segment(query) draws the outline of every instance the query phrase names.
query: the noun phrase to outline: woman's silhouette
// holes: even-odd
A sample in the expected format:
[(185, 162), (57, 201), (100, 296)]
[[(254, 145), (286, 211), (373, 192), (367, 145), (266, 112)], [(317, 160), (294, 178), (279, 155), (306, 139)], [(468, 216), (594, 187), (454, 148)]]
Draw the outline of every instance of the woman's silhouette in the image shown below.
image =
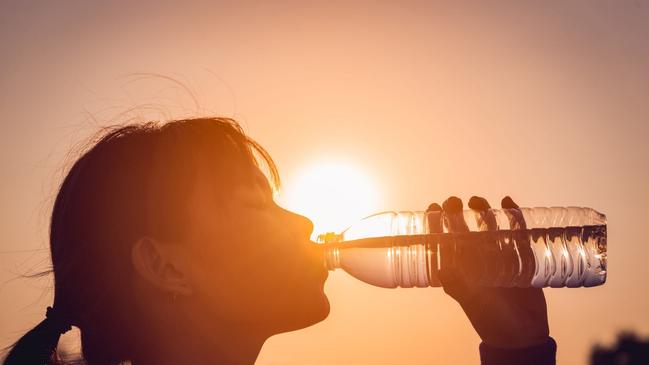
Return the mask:
[[(3, 364), (61, 363), (55, 350), (59, 337), (72, 326), (80, 328), (83, 359), (87, 364), (112, 365), (129, 361), (136, 365), (165, 364), (253, 364), (265, 340), (275, 334), (303, 328), (325, 319), (330, 309), (323, 288), (327, 275), (320, 249), (309, 240), (313, 224), (306, 218), (281, 208), (273, 202), (273, 190), (279, 183), (278, 173), (270, 156), (262, 147), (245, 135), (236, 122), (226, 118), (200, 118), (159, 124), (149, 123), (110, 128), (74, 164), (61, 185), (51, 215), (50, 241), (55, 287), (54, 304), (46, 310), (46, 318), (14, 345)], [(460, 303), (483, 341), (480, 348), (484, 364), (553, 364), (555, 344), (549, 336), (545, 303), (541, 289), (475, 289), (464, 284), (459, 274), (442, 278), (446, 291)], [(452, 211), (463, 207), (459, 198), (449, 198), (442, 207), (433, 203), (429, 209)], [(474, 197), (468, 205), (474, 209), (488, 209), (486, 200)], [(461, 222), (455, 222), (452, 229), (461, 229)], [(515, 205), (511, 200), (504, 200), (504, 205)]]

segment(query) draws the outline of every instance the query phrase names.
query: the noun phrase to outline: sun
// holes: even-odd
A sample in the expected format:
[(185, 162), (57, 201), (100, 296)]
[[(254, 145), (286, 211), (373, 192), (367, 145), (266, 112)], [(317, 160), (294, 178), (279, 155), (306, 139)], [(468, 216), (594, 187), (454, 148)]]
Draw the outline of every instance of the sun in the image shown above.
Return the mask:
[(305, 168), (293, 179), (286, 181), (278, 200), (285, 208), (307, 217), (313, 221), (314, 229), (311, 239), (315, 240), (320, 233), (333, 232), (338, 233), (356, 221), (375, 212), (378, 199), (377, 189), (373, 181), (368, 174), (358, 167), (348, 163), (326, 162), (314, 164)]

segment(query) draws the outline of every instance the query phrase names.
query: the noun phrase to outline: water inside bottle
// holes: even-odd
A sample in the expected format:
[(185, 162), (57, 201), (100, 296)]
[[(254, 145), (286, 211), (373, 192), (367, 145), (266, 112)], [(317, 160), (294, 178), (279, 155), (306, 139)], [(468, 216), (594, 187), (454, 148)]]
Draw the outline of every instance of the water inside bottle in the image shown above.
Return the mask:
[(598, 286), (606, 281), (606, 225), (586, 225), (581, 226), (447, 233), (433, 233), (376, 237), (339, 241), (341, 237), (330, 236), (325, 240), (326, 264), (330, 269), (341, 268), (359, 279), (374, 285), (385, 287), (417, 287), (440, 286), (439, 273), (445, 270), (458, 270), (468, 282), (485, 286), (508, 287), (563, 287)]

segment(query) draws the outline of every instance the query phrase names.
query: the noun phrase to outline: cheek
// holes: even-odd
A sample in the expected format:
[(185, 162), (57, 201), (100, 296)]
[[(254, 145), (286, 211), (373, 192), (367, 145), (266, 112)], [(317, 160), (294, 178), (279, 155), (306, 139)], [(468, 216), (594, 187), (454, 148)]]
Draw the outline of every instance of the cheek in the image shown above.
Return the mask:
[(303, 257), (289, 256), (282, 258), (272, 258), (264, 264), (257, 266), (258, 270), (250, 270), (256, 278), (254, 286), (248, 288), (250, 296), (258, 298), (257, 302), (253, 300), (252, 305), (266, 312), (268, 316), (285, 319), (302, 317), (306, 313), (311, 313), (321, 310), (323, 305), (327, 305), (328, 311), (328, 303), (323, 291), (324, 279), (318, 272), (308, 265), (309, 261)]
[(233, 247), (222, 247), (215, 250), (203, 250), (196, 258), (193, 265), (191, 279), (192, 284), (195, 289), (197, 298), (212, 308), (219, 309), (231, 315), (248, 311), (270, 296), (287, 291), (286, 285), (288, 273), (287, 266), (283, 264), (269, 252), (264, 252), (260, 250), (240, 250)]
[(222, 231), (203, 236), (194, 242), (212, 242), (212, 244), (195, 246), (195, 268), (192, 280), (196, 289), (196, 298), (207, 315), (216, 319), (243, 322), (260, 322), (285, 321), (299, 317), (307, 317), (301, 312), (310, 311), (312, 319), (317, 316), (312, 313), (328, 311), (328, 303), (323, 293), (324, 278), (322, 276), (323, 267), (316, 267), (315, 261), (307, 251), (308, 237), (298, 237), (285, 223), (270, 215), (251, 215), (242, 223), (233, 222), (228, 228), (227, 232)]
[(193, 280), (195, 284), (197, 297), (211, 316), (225, 320), (241, 322), (266, 322), (274, 319), (283, 320), (297, 315), (302, 311), (319, 311), (328, 310), (328, 303), (322, 291), (324, 283), (323, 279), (315, 277), (306, 264), (308, 261), (292, 252), (293, 256), (289, 256), (289, 252), (270, 249), (264, 249), (260, 246), (258, 250), (249, 250), (244, 254), (233, 249), (223, 249), (217, 254), (205, 253), (199, 264), (197, 263)]

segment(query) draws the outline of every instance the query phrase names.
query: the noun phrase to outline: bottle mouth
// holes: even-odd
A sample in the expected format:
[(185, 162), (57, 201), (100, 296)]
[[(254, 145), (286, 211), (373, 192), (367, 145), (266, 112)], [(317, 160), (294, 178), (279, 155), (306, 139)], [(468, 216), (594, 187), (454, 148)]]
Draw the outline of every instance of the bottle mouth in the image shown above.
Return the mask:
[(332, 271), (340, 267), (340, 248), (336, 247), (329, 247), (325, 248), (324, 255), (324, 264), (327, 270)]
[(316, 240), (317, 243), (324, 246), (324, 265), (327, 270), (332, 271), (340, 267), (340, 249), (337, 247), (327, 247), (326, 244), (341, 243), (344, 239), (342, 234), (338, 234), (334, 232), (328, 232), (319, 234)]
[(325, 232), (327, 233), (319, 234), (316, 241), (321, 244), (342, 242), (343, 240), (343, 236), (342, 234), (338, 234), (334, 232)]

